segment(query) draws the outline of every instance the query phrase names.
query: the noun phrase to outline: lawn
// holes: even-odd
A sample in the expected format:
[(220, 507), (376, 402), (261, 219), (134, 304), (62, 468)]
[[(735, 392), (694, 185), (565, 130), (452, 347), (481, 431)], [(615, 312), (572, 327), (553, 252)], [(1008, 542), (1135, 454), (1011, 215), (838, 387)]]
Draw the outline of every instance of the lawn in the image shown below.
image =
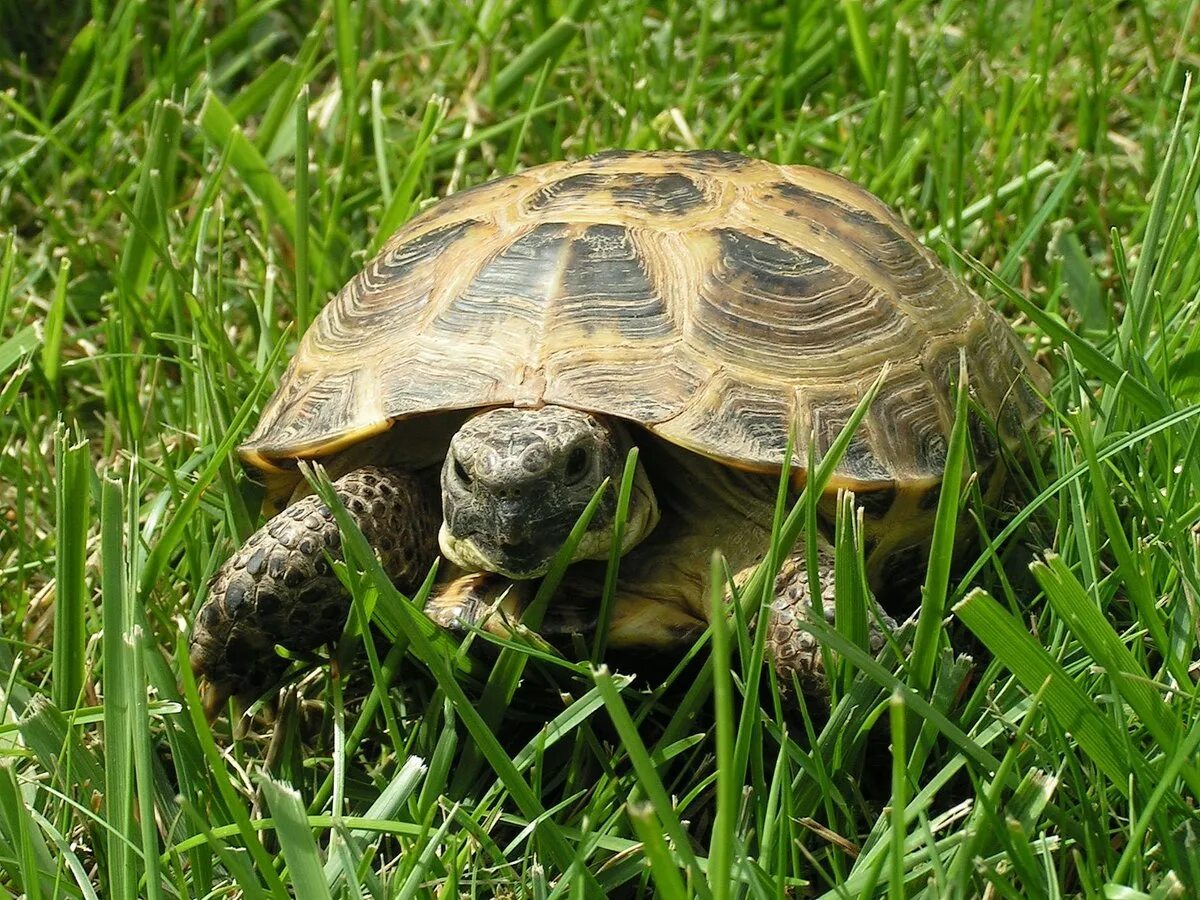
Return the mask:
[[(1167, 897), (1200, 896), (1200, 192), (1200, 3), (1181, 0), (817, 2), (261, 0), (0, 0), (0, 897), (716, 897)], [(921, 597), (922, 638), (875, 661), (828, 626), (819, 631), (838, 655), (829, 710), (783, 705), (744, 621), (713, 629), (683, 658), (590, 664), (524, 636), (488, 653), (477, 635), (461, 653), (373, 571), (346, 570), (357, 612), (329, 665), (297, 664), (273, 720), (207, 725), (187, 666), (186, 633), (213, 571), (256, 526), (262, 493), (235, 457), (308, 321), (395, 228), (436, 199), (522, 167), (610, 148), (715, 148), (834, 169), (891, 203), (931, 249), (1004, 314), (1055, 378), (1043, 431), (1001, 516), (985, 514), (972, 481), (941, 501), (973, 538), (952, 571), (937, 565)], [(839, 564), (854, 591), (856, 530), (838, 527)], [(783, 545), (809, 512), (808, 496), (779, 532)], [(933, 557), (948, 562), (949, 535), (940, 535)]]

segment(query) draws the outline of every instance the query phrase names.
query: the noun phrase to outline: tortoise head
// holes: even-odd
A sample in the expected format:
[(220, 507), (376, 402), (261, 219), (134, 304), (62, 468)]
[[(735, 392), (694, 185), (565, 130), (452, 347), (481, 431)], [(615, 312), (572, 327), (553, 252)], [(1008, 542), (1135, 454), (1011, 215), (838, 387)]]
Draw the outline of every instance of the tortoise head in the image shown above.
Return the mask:
[[(597, 509), (571, 560), (606, 559), (611, 552), (617, 490), (632, 441), (627, 429), (617, 421), (564, 407), (547, 406), (536, 409), (501, 408), (485, 412), (467, 421), (452, 438), (441, 473), (444, 520), (438, 537), (443, 555), (465, 569), (495, 572), (517, 580), (543, 576), (583, 511), (606, 478), (610, 480)], [(658, 508), (648, 479), (639, 462), (621, 549), (623, 554), (642, 540), (658, 521)]]

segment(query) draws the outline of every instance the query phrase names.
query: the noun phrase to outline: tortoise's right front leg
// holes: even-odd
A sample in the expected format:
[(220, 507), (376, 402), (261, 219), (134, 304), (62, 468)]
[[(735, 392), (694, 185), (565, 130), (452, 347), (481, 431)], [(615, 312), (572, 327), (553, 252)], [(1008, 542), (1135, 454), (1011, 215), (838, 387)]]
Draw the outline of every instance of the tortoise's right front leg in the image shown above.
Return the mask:
[[(197, 616), (189, 644), (192, 670), (209, 681), (204, 704), (211, 718), (231, 693), (252, 700), (280, 676), (287, 663), (273, 651), (276, 644), (297, 652), (308, 652), (341, 635), (349, 610), (350, 596), (331, 569), (326, 556), (341, 559), (341, 536), (331, 510), (314, 494), (289, 506), (259, 529), (218, 571), (210, 583), (209, 597)], [(410, 591), (419, 585), (437, 553), (437, 535), (440, 513), (436, 478), (384, 467), (363, 467), (336, 480), (334, 490), (380, 559), (385, 571), (401, 590)]]

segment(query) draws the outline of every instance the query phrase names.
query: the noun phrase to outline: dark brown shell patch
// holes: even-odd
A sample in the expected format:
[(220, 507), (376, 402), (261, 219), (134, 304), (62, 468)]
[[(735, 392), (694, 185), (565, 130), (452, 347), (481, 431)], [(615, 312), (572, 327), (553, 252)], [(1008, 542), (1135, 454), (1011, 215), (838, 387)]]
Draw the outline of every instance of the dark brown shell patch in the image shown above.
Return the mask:
[(682, 216), (706, 204), (705, 194), (693, 179), (680, 174), (650, 175), (632, 173), (617, 178), (611, 188), (613, 198), (620, 204), (627, 204), (662, 216)]
[(458, 334), (469, 333), (490, 322), (496, 310), (503, 309), (506, 314), (532, 322), (541, 320), (548, 304), (556, 292), (555, 287), (562, 270), (562, 254), (570, 239), (567, 226), (556, 223), (547, 223), (536, 227), (513, 242), (483, 265), (465, 289), (441, 310), (435, 328)]
[(604, 189), (610, 182), (610, 177), (597, 174), (579, 174), (566, 177), (546, 185), (532, 194), (524, 204), (530, 212), (541, 212), (575, 204), (581, 199)]
[(681, 216), (705, 205), (707, 200), (704, 192), (694, 180), (678, 173), (655, 175), (634, 172), (603, 175), (586, 173), (567, 176), (544, 186), (532, 194), (526, 202), (526, 207), (530, 212), (541, 213), (567, 212), (578, 208), (583, 202), (609, 202), (618, 206), (625, 206), (638, 210), (641, 216)]
[(558, 313), (583, 329), (584, 333), (603, 333), (606, 329), (630, 338), (662, 337), (670, 334), (674, 326), (664, 302), (648, 273), (627, 229), (621, 226), (601, 224), (588, 226), (566, 251), (571, 255), (563, 269)]
[[(811, 405), (812, 413), (812, 426), (818, 459), (826, 454), (849, 421), (858, 404), (851, 399), (845, 400), (814, 400)], [(859, 429), (851, 439), (837, 469), (851, 478), (866, 482), (887, 481), (891, 476), (889, 469), (876, 455), (860, 424)]]

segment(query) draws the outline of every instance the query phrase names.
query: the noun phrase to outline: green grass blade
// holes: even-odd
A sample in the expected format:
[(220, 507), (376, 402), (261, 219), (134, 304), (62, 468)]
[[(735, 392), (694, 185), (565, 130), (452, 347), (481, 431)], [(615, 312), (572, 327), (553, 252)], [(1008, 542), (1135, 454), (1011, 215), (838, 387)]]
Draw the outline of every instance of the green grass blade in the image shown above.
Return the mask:
[(106, 806), (106, 817), (110, 830), (107, 842), (107, 888), (109, 896), (116, 898), (136, 897), (136, 867), (131, 849), (140, 839), (134, 821), (134, 798), (132, 744), (132, 703), (126, 678), (128, 647), (124, 639), (132, 620), (125, 562), (125, 515), (122, 484), (106, 478), (101, 481), (101, 585), (104, 628), (102, 650), (103, 663)]
[(582, 30), (581, 24), (587, 17), (595, 0), (573, 0), (568, 10), (544, 32), (511, 60), (490, 82), (489, 92), (491, 101), (497, 105), (506, 102), (519, 88), (529, 75), (554, 62)]
[[(870, 602), (860, 537), (859, 509), (854, 502), (853, 493), (841, 493), (835, 530), (835, 626), (841, 633), (861, 647), (869, 646), (869, 620)], [(853, 668), (844, 660), (837, 660), (831, 682), (841, 685), (840, 696), (850, 691), (854, 677)]]
[(845, 25), (853, 48), (854, 56), (868, 93), (876, 93), (879, 88), (877, 80), (873, 50), (874, 43), (870, 38), (868, 24), (862, 3), (858, 0), (841, 0), (841, 5), (845, 20)]
[[(1156, 252), (1160, 250), (1160, 237), (1170, 201), (1174, 197), (1177, 202), (1189, 196), (1186, 188), (1177, 195), (1172, 194), (1173, 181), (1180, 151), (1187, 117), (1191, 76), (1185, 78), (1174, 125), (1170, 135), (1165, 156), (1159, 169), (1146, 219), (1144, 242), (1146, 248), (1156, 251), (1153, 257), (1139, 259), (1128, 298), (1130, 306), (1120, 325), (1121, 345), (1126, 346), (1144, 334), (1151, 324), (1150, 288), (1157, 273), (1160, 260)], [(1200, 158), (1200, 146), (1193, 145), (1193, 160)], [(1170, 259), (1169, 251), (1165, 256), (1164, 262)], [(1200, 118), (1194, 124), (1200, 128)]]
[(456, 822), (457, 807), (449, 811), (440, 827), (427, 839), (420, 855), (414, 863), (408, 876), (395, 895), (399, 900), (408, 900), (424, 896), (423, 889), (427, 873), (437, 852), (442, 848), (447, 833)]
[(904, 694), (893, 691), (889, 705), (889, 719), (892, 754), (892, 789), (890, 805), (891, 812), (890, 831), (891, 836), (889, 860), (889, 897), (905, 898), (905, 840), (907, 833), (905, 818), (908, 802), (908, 780), (909, 774), (906, 743), (906, 729), (907, 715), (904, 702)]
[(689, 897), (686, 886), (662, 834), (663, 827), (650, 804), (642, 804), (628, 807), (627, 813), (637, 835), (642, 842), (643, 853), (650, 865), (654, 881), (655, 896), (667, 900), (684, 900)]
[(296, 138), (295, 165), (295, 262), (296, 312), (297, 329), (302, 332), (306, 330), (313, 316), (310, 305), (311, 277), (309, 262), (310, 224), (309, 170), (310, 161), (309, 146), (309, 91), (306, 85), (300, 88), (296, 104), (295, 119)]
[[(1159, 690), (1147, 679), (1145, 669), (1113, 629), (1103, 613), (1057, 554), (1047, 552), (1044, 562), (1035, 562), (1031, 568), (1049, 603), (1087, 652), (1103, 667), (1117, 693), (1125, 700), (1149, 730), (1155, 741), (1162, 747), (1175, 747), (1182, 738), (1181, 724)], [(1200, 774), (1193, 765), (1186, 765), (1181, 772), (1194, 796), (1200, 799)]]
[(1008, 282), (1012, 280), (1016, 274), (1023, 254), (1053, 214), (1058, 211), (1064, 200), (1074, 185), (1084, 160), (1083, 154), (1077, 154), (1055, 185), (1049, 196), (1030, 219), (1024, 230), (1010, 248), (997, 272), (997, 277), (1001, 280)]
[(66, 316), (68, 278), (71, 266), (69, 257), (63, 257), (59, 266), (49, 311), (46, 317), (41, 359), (43, 372), (53, 394), (58, 392)]
[(1102, 300), (1099, 281), (1086, 255), (1079, 237), (1068, 231), (1064, 231), (1055, 238), (1053, 249), (1062, 262), (1066, 298), (1078, 315), (1085, 329), (1095, 332), (1104, 331), (1109, 321), (1109, 314)]
[(30, 325), (19, 330), (0, 344), (0, 376), (5, 373), (23, 359), (32, 353), (40, 344), (41, 340), (34, 326)]
[[(8, 322), (14, 296), (12, 288), (16, 268), (17, 248), (15, 232), (10, 229), (5, 234), (3, 240), (3, 252), (0, 252), (0, 322)], [(8, 367), (0, 364), (0, 374)], [(0, 355), (0, 363), (4, 357)], [(1, 350), (5, 345), (0, 345)]]
[(1157, 600), (1147, 574), (1147, 567), (1139, 557), (1138, 548), (1127, 537), (1112, 494), (1108, 487), (1108, 479), (1105, 470), (1100, 464), (1092, 432), (1092, 423), (1082, 416), (1089, 404), (1084, 400), (1082, 413), (1074, 416), (1075, 428), (1095, 491), (1093, 502), (1104, 526), (1109, 545), (1119, 565), (1119, 573), (1140, 616), (1173, 675), (1182, 682), (1189, 679), (1185, 662), (1170, 653), (1170, 641), (1157, 612)]
[[(1197, 723), (1182, 741), (1176, 744), (1153, 792), (1145, 804), (1131, 833), (1131, 838), (1143, 838), (1149, 830), (1152, 822), (1168, 793), (1174, 789), (1175, 782), (1185, 767), (1193, 763), (1200, 744), (1200, 723)], [(1144, 847), (1141, 840), (1131, 840), (1124, 849), (1112, 876), (1112, 883), (1121, 885)]]
[(14, 760), (0, 760), (0, 822), (4, 827), (0, 829), (0, 871), (7, 871), (12, 884), (18, 886), (30, 900), (53, 896), (55, 880), (55, 864), (37, 823), (33, 818), (14, 771)]
[(1050, 339), (1053, 344), (1068, 347), (1088, 371), (1100, 378), (1113, 390), (1125, 395), (1145, 413), (1152, 416), (1158, 416), (1169, 412), (1169, 407), (1160, 391), (1131, 375), (1129, 371), (1084, 338), (1071, 331), (1061, 319), (1030, 302), (988, 270), (972, 260), (964, 258), (964, 262), (996, 289), (1019, 311), (1030, 318)]
[[(399, 819), (402, 807), (415, 792), (425, 776), (426, 767), (422, 759), (411, 757), (406, 760), (362, 817), (369, 820)], [(331, 855), (324, 866), (323, 877), (330, 890), (336, 893), (341, 879), (353, 879), (355, 870), (346, 866), (344, 857)], [(362, 829), (350, 829), (342, 839), (346, 843), (368, 840), (372, 832)]]
[[(53, 784), (65, 793), (72, 795), (89, 796), (89, 791), (96, 791), (92, 799), (104, 799), (107, 795), (104, 769), (96, 754), (81, 741), (70, 720), (44, 695), (35, 695), (24, 710), (18, 726), (22, 741), (51, 775)], [(80, 717), (76, 716), (73, 722), (78, 723)]]
[(593, 641), (591, 661), (596, 665), (603, 657), (606, 649), (611, 622), (625, 532), (633, 487), (638, 465), (639, 451), (635, 445), (628, 453), (617, 492), (617, 501), (614, 515), (612, 545), (605, 574), (595, 635)]
[(910, 685), (920, 693), (928, 693), (931, 687), (945, 613), (950, 572), (955, 552), (955, 535), (960, 515), (961, 488), (967, 459), (967, 431), (969, 384), (966, 356), (961, 354), (959, 363), (955, 418), (948, 445), (928, 564), (909, 667)]
[(346, 0), (333, 0), (333, 16), (335, 55), (343, 99), (343, 106), (347, 116), (347, 132), (352, 134), (356, 131), (357, 117), (357, 92), (358, 46), (360, 28), (358, 20), (361, 14)]
[[(98, 900), (98, 896), (89, 877), (87, 869), (69, 840), (63, 835), (37, 810), (31, 808), (29, 812), (32, 819), (51, 839), (64, 867), (70, 871), (80, 896), (88, 900)], [(57, 876), (53, 887), (61, 893), (63, 892), (61, 877)]]
[[(231, 781), (227, 768), (223, 765), (221, 751), (217, 746), (205, 718), (204, 705), (200, 698), (195, 681), (189, 667), (183, 666), (180, 671), (187, 712), (210, 775), (210, 782), (235, 821), (222, 832), (220, 826), (202, 834), (192, 844), (187, 841), (180, 842), (175, 849), (177, 853), (185, 852), (195, 845), (202, 845), (214, 836), (224, 837), (239, 836), (253, 861), (255, 876), (242, 883), (242, 890), (249, 892), (258, 891), (257, 879), (261, 878), (272, 893), (278, 896), (286, 896), (287, 890), (275, 869), (272, 861), (256, 834), (248, 812)], [(188, 659), (185, 639), (181, 634), (175, 658), (182, 660)]]
[(81, 699), (84, 684), (85, 650), (88, 631), (86, 613), (90, 593), (86, 580), (87, 540), (91, 525), (90, 513), (91, 473), (90, 447), (73, 431), (60, 426), (55, 434), (57, 536), (56, 541), (54, 640), (52, 668), (55, 704), (61, 709), (73, 709)]
[(259, 151), (247, 137), (224, 103), (213, 93), (206, 96), (198, 121), (205, 136), (213, 147), (223, 154), (228, 154), (229, 164), (246, 185), (267, 208), (275, 224), (284, 229), (290, 239), (295, 240), (295, 225), (297, 218), (292, 200)]
[(737, 819), (742, 779), (734, 767), (734, 696), (732, 674), (730, 623), (726, 611), (722, 556), (714, 552), (710, 565), (709, 611), (712, 639), (711, 663), (713, 672), (713, 701), (715, 709), (717, 783), (717, 798), (715, 819), (710, 845), (707, 877), (713, 900), (728, 900), (731, 895)]
[(614, 678), (605, 665), (593, 671), (593, 678), (638, 777), (638, 786), (649, 800), (673, 843), (675, 852), (689, 873), (688, 883), (693, 894), (708, 899), (711, 895), (708, 883), (691, 848), (690, 843), (667, 792), (659, 777), (655, 766), (620, 695)]
[(260, 778), (260, 785), (272, 814), (282, 853), (287, 865), (289, 879), (298, 900), (332, 900), (325, 878), (321, 857), (298, 791), (265, 775)]
[(1044, 695), (1044, 703), (1058, 721), (1117, 788), (1126, 792), (1131, 773), (1136, 784), (1148, 785), (1152, 780), (1142, 758), (1131, 758), (1128, 746), (1121, 742), (1111, 725), (1097, 710), (1095, 702), (1029, 634), (1016, 619), (983, 590), (975, 590), (954, 607), (954, 612), (1007, 668), (1011, 670), (1027, 691), (1036, 692), (1049, 680)]
[(145, 632), (141, 625), (132, 625), (123, 637), (129, 663), (124, 670), (126, 685), (125, 691), (130, 701), (130, 733), (132, 756), (132, 765), (138, 814), (137, 819), (142, 855), (139, 893), (151, 900), (160, 900), (164, 896), (159, 861), (160, 848), (158, 825), (160, 806), (155, 798), (154, 743), (147, 700), (150, 686), (146, 676), (145, 660), (148, 652), (158, 652), (152, 648), (148, 650)]
[(243, 430), (253, 415), (258, 401), (265, 389), (269, 377), (282, 355), (285, 344), (281, 341), (275, 348), (262, 375), (231, 421), (227, 430), (206, 464), (198, 474), (194, 483), (178, 506), (174, 516), (150, 551), (145, 564), (139, 584), (139, 596), (147, 596), (166, 565), (171, 555), (175, 553), (206, 491), (217, 477), (229, 454), (243, 436)]
[[(280, 228), (294, 246), (297, 240), (296, 226), (299, 218), (292, 199), (258, 149), (246, 136), (223, 102), (214, 94), (210, 93), (205, 97), (199, 120), (202, 131), (214, 150), (227, 157), (230, 166), (250, 191), (256, 196), (266, 209), (273, 224)], [(341, 271), (326, 257), (324, 247), (309, 238), (310, 254), (319, 258), (322, 272)]]
[(446, 113), (446, 103), (441, 97), (433, 97), (426, 104), (422, 121), (411, 148), (405, 156), (405, 164), (394, 192), (389, 199), (381, 216), (377, 231), (370, 244), (368, 253), (372, 256), (378, 253), (387, 240), (411, 215), (415, 207), (416, 187)]

